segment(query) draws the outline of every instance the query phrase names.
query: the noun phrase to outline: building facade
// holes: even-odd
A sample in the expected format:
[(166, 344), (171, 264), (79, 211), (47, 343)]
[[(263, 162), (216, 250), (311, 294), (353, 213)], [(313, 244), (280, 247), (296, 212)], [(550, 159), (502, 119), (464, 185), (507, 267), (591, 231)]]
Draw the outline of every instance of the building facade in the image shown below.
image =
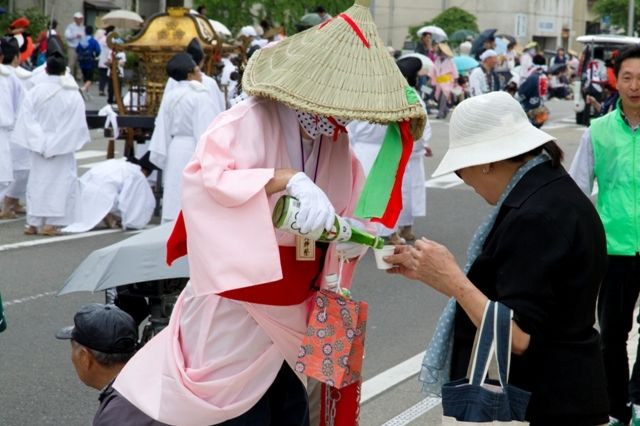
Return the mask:
[[(443, 11), (451, 7), (458, 7), (475, 15), (479, 29), (496, 28), (498, 34), (506, 34), (514, 36), (522, 45), (534, 39), (544, 49), (548, 51), (554, 50), (559, 46), (576, 49), (575, 38), (597, 27), (592, 9), (595, 0), (515, 0), (511, 1), (497, 0), (372, 0), (371, 10), (384, 43), (400, 49), (409, 36), (408, 28), (432, 19)], [(123, 9), (134, 10), (142, 16), (147, 17), (164, 10), (169, 6), (179, 6), (192, 7), (197, 2), (193, 0), (10, 0), (9, 8), (24, 9), (30, 7), (38, 7), (58, 20), (59, 29), (63, 30), (72, 20), (73, 12), (80, 11), (84, 13), (87, 25), (94, 25), (97, 17), (115, 9)]]
[(501, 0), (372, 0), (372, 12), (383, 40), (397, 49), (402, 47), (408, 36), (408, 27), (418, 25), (431, 20), (443, 11), (451, 7), (458, 7), (476, 16), (479, 29), (497, 28), (497, 33), (513, 35), (522, 45), (535, 39), (544, 50), (554, 50), (560, 46), (567, 48), (578, 48), (574, 43), (575, 38), (586, 33), (588, 23), (594, 19), (591, 9), (594, 1), (574, 0), (515, 0), (508, 2)]

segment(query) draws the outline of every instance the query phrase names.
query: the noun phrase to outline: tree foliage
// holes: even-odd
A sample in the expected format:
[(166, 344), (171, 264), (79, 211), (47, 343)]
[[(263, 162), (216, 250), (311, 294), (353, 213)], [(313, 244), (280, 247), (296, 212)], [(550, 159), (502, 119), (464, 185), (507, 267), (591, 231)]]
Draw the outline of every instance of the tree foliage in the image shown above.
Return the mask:
[[(628, 0), (598, 0), (595, 4), (594, 9), (601, 17), (608, 16), (610, 19), (610, 24), (621, 28), (625, 29), (625, 34), (628, 24)], [(640, 19), (639, 1), (635, 0), (634, 19), (634, 30), (637, 31), (640, 29), (639, 23)]]
[(330, 15), (335, 16), (353, 5), (353, 0), (262, 0), (258, 2), (254, 0), (202, 0), (194, 2), (194, 7), (201, 5), (206, 6), (208, 17), (222, 22), (235, 34), (245, 25), (253, 25), (255, 21), (265, 19), (269, 21), (275, 26), (284, 26), (289, 35), (295, 32), (295, 23), (306, 13), (313, 11), (317, 6), (322, 5)]
[(0, 30), (3, 36), (6, 33), (11, 22), (20, 17), (25, 16), (30, 22), (27, 32), (31, 35), (34, 41), (39, 32), (47, 28), (48, 16), (44, 15), (38, 8), (29, 8), (24, 10), (16, 10), (13, 12), (0, 15)]
[(420, 25), (409, 27), (409, 38), (414, 41), (418, 41), (417, 31), (422, 27), (428, 25), (434, 25), (440, 27), (449, 35), (460, 29), (466, 29), (478, 33), (479, 31), (475, 15), (472, 14), (458, 7), (450, 7), (438, 15), (431, 21), (427, 21)]

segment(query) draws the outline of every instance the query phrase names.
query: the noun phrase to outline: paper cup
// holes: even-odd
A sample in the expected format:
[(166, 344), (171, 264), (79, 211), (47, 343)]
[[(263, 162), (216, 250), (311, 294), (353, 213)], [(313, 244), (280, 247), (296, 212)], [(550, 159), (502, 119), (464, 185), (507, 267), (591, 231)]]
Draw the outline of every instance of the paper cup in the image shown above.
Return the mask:
[(383, 270), (389, 269), (393, 267), (393, 265), (384, 261), (383, 258), (390, 255), (394, 254), (395, 249), (395, 245), (386, 245), (379, 249), (373, 249), (376, 263), (378, 269)]

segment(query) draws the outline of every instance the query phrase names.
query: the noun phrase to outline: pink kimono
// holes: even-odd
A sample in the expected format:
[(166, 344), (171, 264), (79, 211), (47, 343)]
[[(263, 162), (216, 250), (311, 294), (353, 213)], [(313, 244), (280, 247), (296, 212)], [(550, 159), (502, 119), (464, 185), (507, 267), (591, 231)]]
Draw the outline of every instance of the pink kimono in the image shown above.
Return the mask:
[(457, 83), (457, 80), (459, 75), (456, 66), (451, 58), (439, 56), (434, 62), (434, 65), (429, 72), (430, 84), (435, 85), (435, 99), (438, 100), (442, 92), (449, 100), (451, 95), (452, 90)]
[[(248, 303), (218, 296), (222, 293), (280, 280), (283, 276), (278, 246), (295, 246), (294, 236), (274, 229), (271, 217), (272, 208), (282, 193), (267, 196), (263, 186), (273, 177), (275, 168), (291, 168), (302, 170), (299, 125), (295, 112), (281, 104), (261, 98), (250, 98), (217, 117), (200, 140), (193, 158), (183, 173), (182, 206), (186, 228), (191, 280), (177, 301), (168, 327), (143, 347), (121, 372), (114, 385), (117, 390), (148, 415), (162, 422), (183, 426), (216, 424), (236, 417), (249, 410), (269, 388), (285, 360), (293, 369), (307, 321), (309, 306), (307, 302), (286, 306)], [(335, 143), (328, 137), (315, 144), (306, 164), (305, 170), (317, 170), (316, 184), (325, 191), (339, 215), (351, 216), (364, 179), (359, 163), (352, 154), (346, 135), (341, 134)], [(339, 270), (335, 248), (331, 247), (326, 256), (322, 276)], [(347, 263), (343, 270), (343, 285), (349, 286), (355, 263)]]

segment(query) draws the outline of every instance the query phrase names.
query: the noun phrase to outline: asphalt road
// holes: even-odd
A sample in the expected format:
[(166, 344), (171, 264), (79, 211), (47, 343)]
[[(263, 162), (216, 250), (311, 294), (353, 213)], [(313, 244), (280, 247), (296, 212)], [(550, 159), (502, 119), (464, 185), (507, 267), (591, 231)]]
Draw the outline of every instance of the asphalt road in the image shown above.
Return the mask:
[[(83, 385), (77, 378), (69, 359), (69, 343), (54, 339), (54, 333), (58, 328), (71, 324), (74, 312), (84, 303), (105, 300), (101, 293), (77, 293), (60, 297), (54, 296), (75, 267), (92, 251), (132, 235), (126, 232), (104, 233), (71, 240), (54, 238), (41, 245), (19, 246), (25, 242), (40, 242), (45, 237), (27, 237), (22, 235), (23, 219), (0, 222), (0, 290), (3, 296), (9, 329), (0, 335), (0, 425), (9, 426), (37, 425), (60, 425), (77, 426), (90, 424), (97, 405), (98, 392)], [(431, 336), (436, 321), (445, 302), (445, 298), (423, 285), (388, 275), (376, 269), (370, 252), (359, 266), (353, 287), (353, 296), (370, 304), (366, 345), (365, 380), (388, 373), (389, 369), (420, 353)], [(428, 188), (427, 203), (427, 217), (418, 219), (415, 226), (416, 234), (447, 244), (461, 264), (465, 261), (466, 246), (476, 227), (489, 210), (489, 206), (471, 190), (462, 184), (446, 188)], [(407, 415), (406, 410), (423, 400), (415, 374), (410, 374), (407, 379), (385, 389), (377, 396), (368, 400), (361, 408), (361, 425), (438, 424), (439, 411), (437, 405), (433, 410), (415, 409)], [(547, 127), (548, 132), (557, 137), (570, 163), (583, 131), (569, 121), (573, 116), (570, 101), (553, 101), (548, 104), (551, 111), (551, 121)], [(427, 170), (433, 170), (446, 150), (448, 134), (448, 123), (432, 119), (434, 158), (426, 160)], [(79, 161), (80, 173), (87, 164), (104, 158), (105, 142), (96, 132), (94, 141), (83, 149), (84, 157)], [(436, 181), (429, 185), (446, 186), (446, 182)]]

